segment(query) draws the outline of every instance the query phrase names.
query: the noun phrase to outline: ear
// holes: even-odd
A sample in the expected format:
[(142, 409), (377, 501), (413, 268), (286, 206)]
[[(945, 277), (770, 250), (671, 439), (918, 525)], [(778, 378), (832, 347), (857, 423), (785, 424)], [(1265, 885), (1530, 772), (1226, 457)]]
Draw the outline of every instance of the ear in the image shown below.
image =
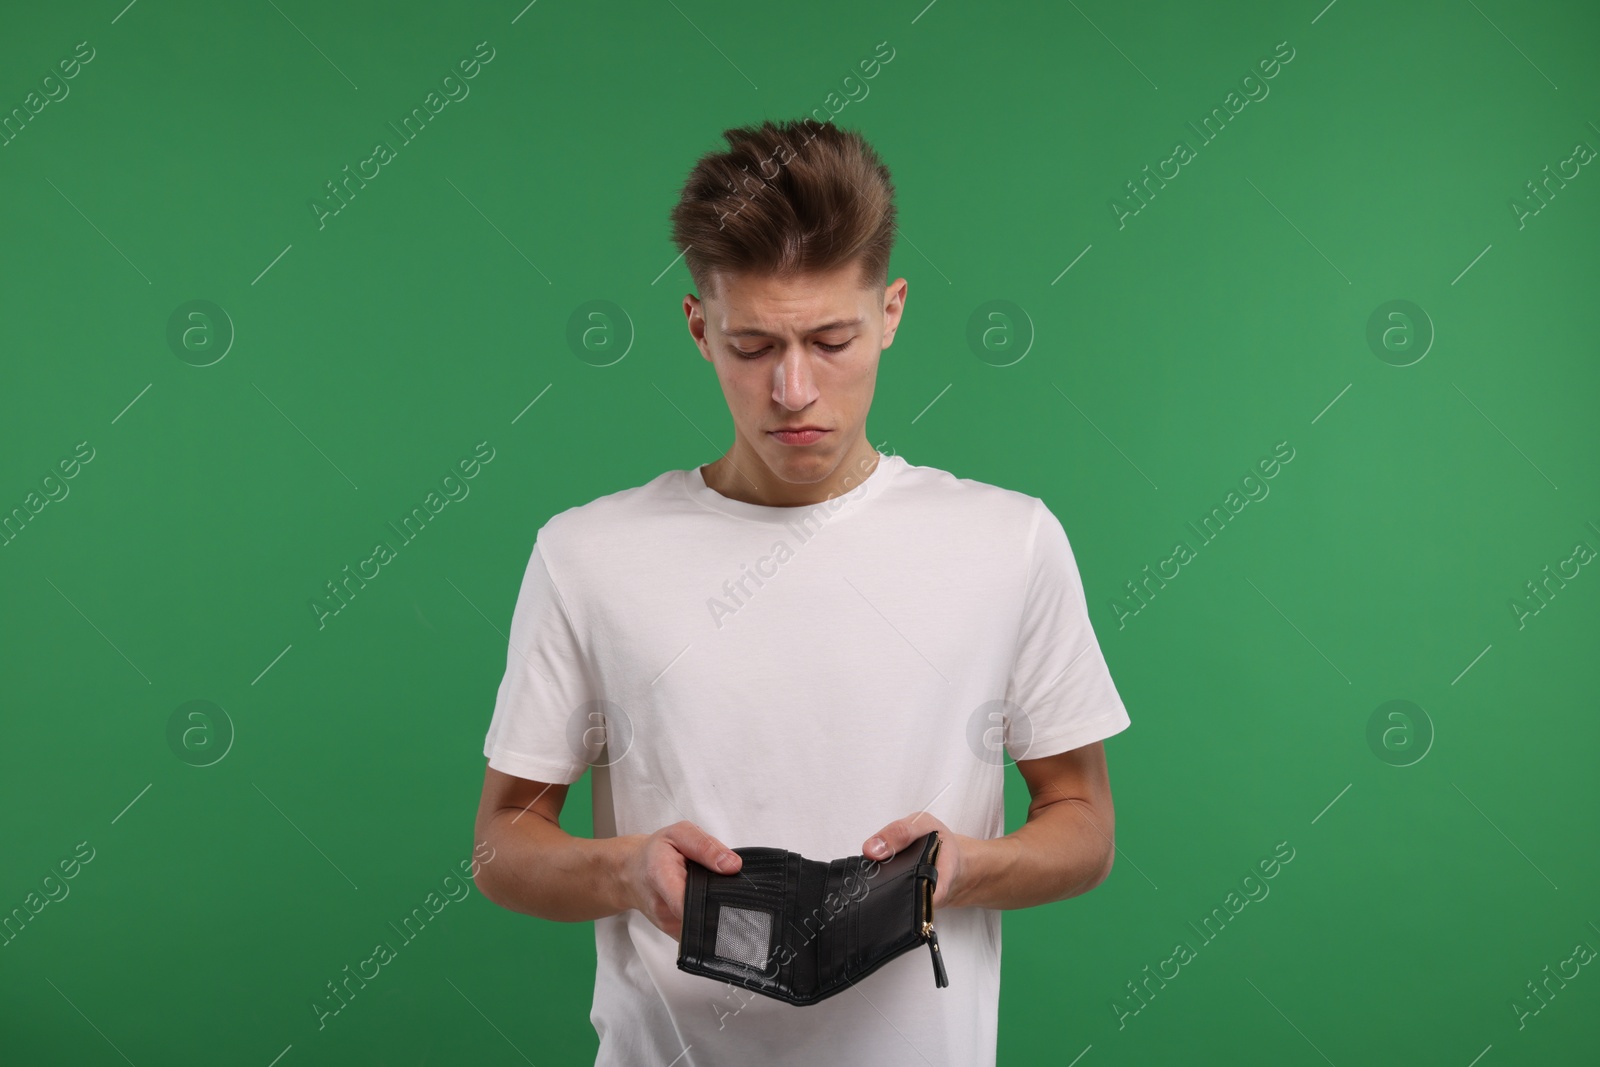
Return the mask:
[(683, 306), (690, 334), (700, 351), (703, 359), (709, 362), (713, 362), (706, 337), (706, 319), (703, 302), (693, 294), (685, 294)]
[(883, 311), (884, 329), (882, 346), (885, 350), (892, 345), (894, 337), (901, 319), (908, 290), (908, 282), (902, 276), (885, 289)]

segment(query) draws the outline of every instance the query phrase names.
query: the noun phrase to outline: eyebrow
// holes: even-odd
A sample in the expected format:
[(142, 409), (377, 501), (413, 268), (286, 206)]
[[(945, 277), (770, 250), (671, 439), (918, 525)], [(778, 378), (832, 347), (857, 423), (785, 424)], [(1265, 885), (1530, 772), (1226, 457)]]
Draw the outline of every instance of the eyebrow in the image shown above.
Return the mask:
[[(838, 320), (810, 328), (803, 332), (813, 334), (840, 328), (858, 326), (862, 324), (863, 319), (859, 317), (852, 319)], [(772, 337), (777, 335), (769, 331), (755, 327), (742, 328), (723, 331), (726, 337)]]

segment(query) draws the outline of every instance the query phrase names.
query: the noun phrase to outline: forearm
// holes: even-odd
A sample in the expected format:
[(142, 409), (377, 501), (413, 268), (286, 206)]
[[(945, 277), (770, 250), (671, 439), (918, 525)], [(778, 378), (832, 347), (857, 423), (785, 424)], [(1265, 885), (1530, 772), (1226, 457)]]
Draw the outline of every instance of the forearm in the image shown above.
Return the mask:
[(475, 882), (486, 897), (509, 910), (553, 921), (570, 922), (587, 921), (619, 913), (628, 907), (619, 875), (625, 858), (640, 835), (596, 839), (572, 836), (544, 816), (521, 809), (504, 809), (495, 815), (480, 834), (495, 849), (493, 860), (482, 865)]
[(1114, 854), (1112, 821), (1109, 811), (1096, 810), (1089, 802), (1074, 798), (1033, 808), (1025, 824), (1004, 837), (990, 839), (964, 838), (960, 884), (944, 907), (966, 906), (1005, 909), (1031, 907), (1084, 894), (1099, 885), (1109, 873)]

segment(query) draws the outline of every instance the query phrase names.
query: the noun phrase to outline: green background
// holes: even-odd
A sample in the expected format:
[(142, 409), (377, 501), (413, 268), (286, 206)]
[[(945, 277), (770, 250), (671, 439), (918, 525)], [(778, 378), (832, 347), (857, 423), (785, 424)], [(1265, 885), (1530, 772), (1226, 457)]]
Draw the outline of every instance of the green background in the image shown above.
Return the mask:
[[(691, 282), (668, 237), (667, 215), (689, 166), (727, 127), (847, 104), (835, 121), (866, 133), (896, 176), (901, 228), (890, 275), (911, 281), (904, 324), (882, 363), (869, 437), (908, 460), (1043, 497), (1072, 537), (1098, 634), (1134, 725), (1107, 743), (1118, 819), (1116, 870), (1090, 895), (1005, 916), (1000, 1063), (1593, 1064), (1600, 1035), (1600, 975), (1592, 963), (1520, 1023), (1512, 1003), (1581, 942), (1600, 949), (1595, 753), (1600, 577), (1589, 564), (1520, 623), (1512, 600), (1600, 535), (1595, 404), (1600, 177), (1590, 163), (1520, 225), (1511, 203), (1582, 143), (1600, 147), (1599, 17), (1575, 4), (1456, 3), (1012, 4), (749, 5), (706, 0), (627, 4), (110, 3), (9, 11), (0, 46), (0, 112), (10, 113), (84, 40), (95, 56), (0, 152), (0, 512), (23, 506), (80, 441), (95, 455), (0, 551), (5, 744), (0, 747), (0, 909), (17, 909), (84, 840), (95, 856), (0, 952), (0, 1058), (18, 1064), (548, 1064), (592, 1061), (593, 926), (526, 919), (473, 895), (447, 908), (322, 1030), (310, 1005), (467, 857), (511, 612), (536, 529), (555, 512), (721, 455), (733, 432), (712, 372), (687, 339), (680, 303)], [(320, 628), (308, 604), (484, 440), (496, 457), (350, 604)], [(322, 228), (309, 204), (485, 40), (495, 58)], [(1188, 530), (1282, 441), (1295, 455), (1209, 545)], [(1296, 55), (1209, 145), (1190, 130), (1283, 41)], [(1210, 944), (1193, 930), (1282, 841), (1295, 856)], [(1110, 202), (1183, 138), (1196, 157), (1120, 228)], [(1395, 345), (1435, 334), (1418, 362), (1367, 342), (1369, 319), (1393, 299), (1421, 307)], [(1181, 538), (1197, 555), (1132, 618), (1113, 606)], [(1182, 940), (1197, 954), (1134, 1015), (1112, 1007)], [(573, 314), (598, 299), (619, 308), (592, 349), (568, 343)], [(223, 308), (231, 328), (215, 318), (174, 348), (168, 322), (193, 299)], [(169, 723), (193, 699), (222, 709), (186, 742), (169, 742)], [(1371, 743), (1373, 717), (1395, 699), (1421, 709)], [(886, 40), (894, 55), (869, 82), (844, 82)], [(564, 825), (589, 833), (590, 791), (578, 785)], [(1010, 768), (1008, 827), (1021, 824), (1027, 792)], [(975, 316), (995, 344), (969, 345)]]

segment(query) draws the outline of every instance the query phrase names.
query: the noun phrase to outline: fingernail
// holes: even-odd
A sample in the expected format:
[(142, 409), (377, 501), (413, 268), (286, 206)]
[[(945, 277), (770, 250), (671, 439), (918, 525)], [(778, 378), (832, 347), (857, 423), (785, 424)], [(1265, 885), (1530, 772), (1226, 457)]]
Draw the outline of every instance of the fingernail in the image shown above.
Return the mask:
[(718, 866), (721, 871), (725, 873), (732, 873), (737, 863), (736, 857), (731, 853), (724, 853), (718, 862)]
[(868, 848), (869, 852), (876, 854), (880, 854), (886, 850), (886, 842), (880, 837), (874, 837), (869, 841)]

